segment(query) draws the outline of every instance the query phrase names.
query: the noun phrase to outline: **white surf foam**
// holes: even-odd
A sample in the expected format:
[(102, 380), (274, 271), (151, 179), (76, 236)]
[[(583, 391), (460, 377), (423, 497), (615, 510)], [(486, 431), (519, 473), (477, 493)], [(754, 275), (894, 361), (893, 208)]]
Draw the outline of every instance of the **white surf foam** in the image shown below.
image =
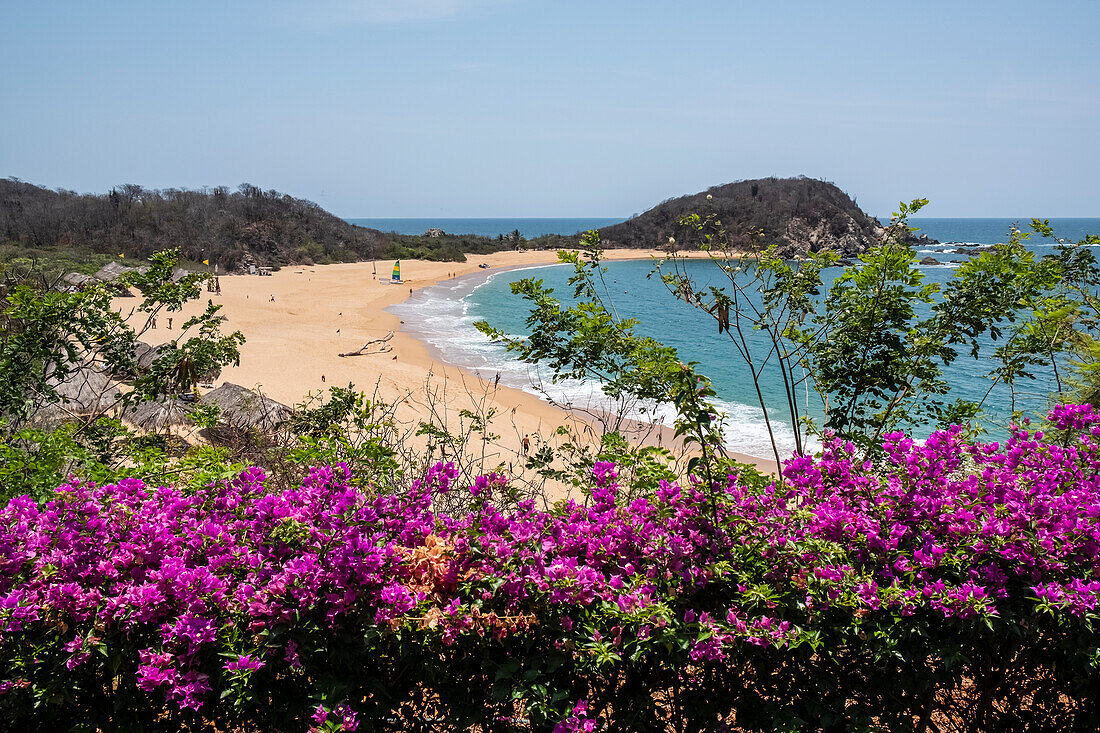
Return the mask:
[[(615, 404), (594, 380), (566, 380), (554, 382), (550, 371), (515, 359), (502, 345), (493, 342), (472, 325), (481, 318), (468, 300), (470, 295), (501, 273), (493, 273), (487, 277), (471, 276), (443, 282), (416, 292), (404, 302), (387, 309), (403, 320), (402, 328), (434, 349), (444, 361), (464, 368), (487, 380), (498, 380), (501, 384), (552, 400), (555, 404), (574, 410), (615, 413), (620, 409), (631, 419), (674, 426), (675, 412), (671, 405), (634, 403), (629, 405)], [(721, 401), (715, 404), (722, 415), (722, 432), (728, 450), (763, 458), (772, 457), (772, 447), (760, 407)], [(772, 423), (780, 455), (785, 458), (793, 453), (795, 443), (792, 429), (773, 416)]]

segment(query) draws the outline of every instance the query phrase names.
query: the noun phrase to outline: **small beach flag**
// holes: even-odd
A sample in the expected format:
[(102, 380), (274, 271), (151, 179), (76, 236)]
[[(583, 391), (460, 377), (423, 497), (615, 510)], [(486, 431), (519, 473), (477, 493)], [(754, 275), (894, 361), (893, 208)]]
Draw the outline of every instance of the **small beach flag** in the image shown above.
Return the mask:
[(400, 260), (396, 260), (394, 266), (391, 279), (396, 282), (398, 282), (401, 280), (400, 273)]

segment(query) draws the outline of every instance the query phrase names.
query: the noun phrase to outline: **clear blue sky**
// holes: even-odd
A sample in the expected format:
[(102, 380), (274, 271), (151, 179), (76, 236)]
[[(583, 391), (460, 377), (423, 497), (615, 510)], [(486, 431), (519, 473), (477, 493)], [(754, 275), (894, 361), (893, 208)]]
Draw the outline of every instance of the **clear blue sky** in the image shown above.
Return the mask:
[(0, 0), (0, 174), (52, 187), (100, 193), (121, 182), (160, 188), (249, 183), (309, 198), (343, 217), (629, 216), (666, 198), (737, 179), (804, 174), (834, 181), (872, 214), (887, 214), (901, 198), (929, 197), (928, 216), (1100, 216), (1100, 119), (1099, 2), (932, 1), (913, 4), (833, 1), (407, 0), (40, 2)]

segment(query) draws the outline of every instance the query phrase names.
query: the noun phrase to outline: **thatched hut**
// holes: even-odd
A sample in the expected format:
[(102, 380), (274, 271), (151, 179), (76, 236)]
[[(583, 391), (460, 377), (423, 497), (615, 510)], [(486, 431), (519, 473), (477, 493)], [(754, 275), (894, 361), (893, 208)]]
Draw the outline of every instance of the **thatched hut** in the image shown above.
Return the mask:
[(152, 365), (154, 361), (166, 351), (168, 347), (165, 345), (154, 346), (142, 341), (138, 341), (135, 345), (135, 361), (138, 367), (144, 370), (148, 370)]
[(112, 282), (116, 280), (123, 274), (134, 269), (117, 262), (110, 262), (102, 267), (96, 272), (95, 277), (100, 280), (106, 282)]
[(79, 365), (71, 368), (64, 378), (49, 376), (48, 383), (61, 399), (62, 403), (71, 411), (78, 414), (88, 414), (105, 411), (117, 401), (120, 385), (99, 368), (91, 365)]
[(255, 430), (265, 435), (271, 435), (277, 432), (283, 423), (294, 414), (291, 408), (263, 395), (256, 391), (231, 383), (226, 383), (202, 397), (202, 403), (216, 406), (220, 409), (219, 427), (236, 431), (246, 431)]
[(77, 292), (83, 290), (91, 284), (99, 282), (95, 277), (75, 272), (69, 272), (60, 279), (66, 284), (65, 289), (71, 292)]
[(142, 265), (134, 267), (125, 265), (119, 262), (110, 262), (99, 269), (95, 274), (96, 279), (106, 282), (112, 282), (116, 281), (124, 274), (131, 271), (144, 272), (148, 271), (148, 265)]
[(174, 427), (195, 427), (191, 414), (194, 404), (177, 399), (170, 399), (139, 403), (128, 408), (124, 411), (122, 416), (124, 420), (147, 432), (154, 433), (159, 433)]
[(33, 412), (28, 420), (28, 424), (36, 427), (48, 429), (84, 417), (105, 414), (117, 402), (121, 384), (108, 376), (103, 370), (91, 365), (80, 365), (74, 367), (62, 378), (55, 375), (48, 377), (47, 384), (58, 394), (59, 401), (43, 405)]

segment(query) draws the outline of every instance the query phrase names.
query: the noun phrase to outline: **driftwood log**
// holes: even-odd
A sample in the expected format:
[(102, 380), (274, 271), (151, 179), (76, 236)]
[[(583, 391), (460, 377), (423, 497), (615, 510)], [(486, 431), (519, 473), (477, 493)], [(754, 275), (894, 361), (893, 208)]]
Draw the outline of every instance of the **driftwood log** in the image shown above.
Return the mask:
[(341, 357), (352, 357), (391, 352), (393, 347), (388, 343), (394, 337), (394, 331), (390, 330), (386, 336), (366, 342), (358, 351), (337, 354)]

